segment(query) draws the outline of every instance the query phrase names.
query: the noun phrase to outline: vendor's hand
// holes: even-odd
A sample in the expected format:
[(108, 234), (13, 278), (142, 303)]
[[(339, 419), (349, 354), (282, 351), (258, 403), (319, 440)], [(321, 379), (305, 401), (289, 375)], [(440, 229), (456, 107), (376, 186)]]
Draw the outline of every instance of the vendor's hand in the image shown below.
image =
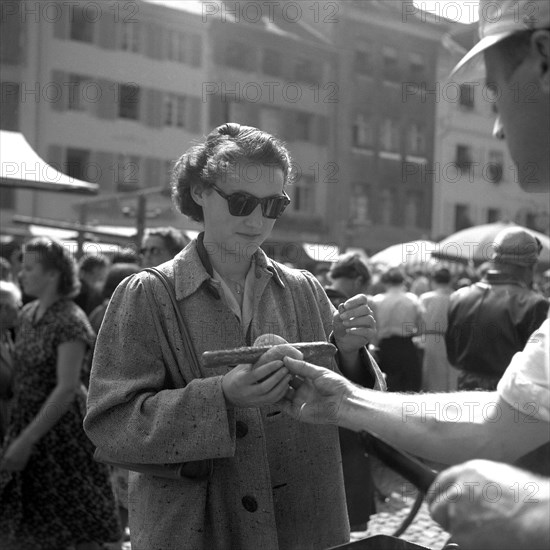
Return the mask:
[(282, 359), (286, 356), (301, 359), (303, 354), (289, 344), (275, 345), (262, 355), (254, 365), (248, 364), (237, 365), (222, 378), (222, 388), (228, 404), (235, 407), (258, 407), (274, 403), (282, 399), (289, 388), (289, 384), (293, 377), (284, 366)]
[(368, 304), (367, 296), (359, 293), (340, 305), (337, 312), (333, 314), (333, 333), (336, 344), (341, 354), (348, 354), (355, 353), (362, 347), (368, 344), (374, 337), (376, 333), (376, 323), (371, 310)]
[(285, 356), (284, 363), (287, 369), (297, 377), (281, 402), (282, 410), (287, 414), (298, 420), (310, 423), (325, 424), (338, 424), (340, 408), (344, 400), (351, 396), (356, 387), (344, 377), (328, 369), (314, 365), (310, 363)]
[(485, 460), (473, 460), (445, 470), (439, 475), (427, 494), (431, 515), (442, 527), (453, 535), (453, 540), (457, 542), (463, 550), (483, 548), (488, 550), (506, 548), (550, 548), (550, 531), (547, 526), (550, 515), (549, 492), (549, 481), (534, 474), (509, 465)]
[(4, 454), (0, 463), (0, 470), (15, 471), (22, 471), (26, 466), (33, 450), (33, 443), (23, 436), (19, 436), (9, 445)]

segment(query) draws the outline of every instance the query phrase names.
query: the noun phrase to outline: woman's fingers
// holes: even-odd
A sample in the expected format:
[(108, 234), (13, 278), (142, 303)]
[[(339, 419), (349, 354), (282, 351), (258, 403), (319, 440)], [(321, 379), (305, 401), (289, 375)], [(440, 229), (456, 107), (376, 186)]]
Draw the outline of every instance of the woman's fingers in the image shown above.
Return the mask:
[(276, 360), (281, 360), (287, 356), (292, 357), (296, 359), (303, 359), (303, 354), (290, 344), (286, 343), (275, 345), (264, 353), (260, 359), (256, 362), (254, 366), (254, 370), (269, 362)]

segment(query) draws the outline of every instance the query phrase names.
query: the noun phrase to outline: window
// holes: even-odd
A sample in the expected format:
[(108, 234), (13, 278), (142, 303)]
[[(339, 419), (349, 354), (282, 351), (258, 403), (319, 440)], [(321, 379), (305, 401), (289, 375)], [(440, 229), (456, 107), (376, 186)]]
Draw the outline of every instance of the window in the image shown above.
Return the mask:
[(86, 76), (72, 74), (69, 75), (67, 91), (68, 95), (67, 102), (67, 106), (69, 110), (78, 111), (85, 111), (98, 101), (101, 95), (101, 91), (97, 83)]
[(499, 221), (501, 216), (500, 215), (500, 210), (495, 208), (488, 208), (487, 211), (487, 223), (495, 223)]
[(202, 40), (200, 35), (192, 34), (188, 36), (189, 50), (189, 54), (187, 58), (188, 62), (194, 67), (198, 67), (201, 65), (202, 51)]
[(268, 49), (263, 50), (262, 68), (262, 72), (267, 75), (278, 77), (282, 76), (282, 56), (279, 52)]
[(15, 210), (15, 188), (5, 187), (0, 187), (0, 210)]
[(364, 42), (359, 47), (354, 53), (354, 71), (358, 74), (364, 76), (371, 76), (373, 69), (372, 65), (371, 44)]
[(137, 22), (122, 22), (121, 27), (120, 45), (120, 49), (130, 52), (139, 52), (140, 27)]
[(484, 172), (486, 173), (488, 181), (496, 184), (502, 181), (503, 176), (504, 156), (501, 151), (489, 151), (489, 161), (486, 168), (488, 168)]
[(423, 126), (419, 123), (413, 122), (409, 127), (407, 138), (408, 143), (407, 144), (408, 152), (412, 154), (424, 154), (426, 150), (426, 141), (425, 130)]
[(0, 85), (0, 128), (4, 130), (13, 131), (17, 131), (19, 127), (20, 89), (19, 83), (13, 82), (2, 82)]
[(413, 52), (409, 54), (409, 75), (410, 79), (414, 82), (418, 82), (422, 81), (425, 77), (425, 66), (424, 57), (420, 54)]
[(419, 196), (415, 193), (411, 193), (407, 195), (406, 203), (404, 209), (405, 227), (417, 227), (419, 219)]
[(117, 155), (117, 162), (115, 166), (115, 179), (118, 191), (129, 191), (134, 190), (140, 187), (139, 176), (139, 157), (131, 155)]
[(120, 84), (119, 111), (119, 117), (134, 120), (138, 120), (139, 116), (140, 94), (140, 88), (133, 84)]
[(225, 63), (230, 67), (237, 69), (245, 70), (249, 69), (248, 59), (249, 55), (249, 48), (245, 44), (238, 42), (231, 41), (227, 43), (225, 51)]
[(302, 58), (295, 61), (293, 78), (297, 81), (300, 81), (310, 83), (317, 83), (320, 79), (320, 72), (314, 61), (311, 59)]
[(164, 126), (185, 127), (186, 97), (167, 93), (164, 98)]
[(315, 181), (313, 176), (306, 175), (302, 175), (299, 180), (296, 181), (293, 187), (294, 190), (292, 202), (293, 210), (300, 213), (309, 214), (315, 213)]
[(187, 104), (186, 97), (182, 96), (178, 96), (176, 104), (176, 127), (184, 127), (186, 119), (185, 116), (186, 106)]
[(262, 107), (261, 109), (260, 107), (259, 118), (260, 121), (259, 126), (264, 131), (275, 136), (281, 137), (283, 129), (283, 122), (280, 111), (274, 108)]
[(398, 61), (397, 52), (395, 48), (387, 46), (383, 46), (383, 74), (385, 79), (391, 81), (398, 81), (400, 80), (398, 68)]
[(82, 82), (83, 78), (78, 75), (71, 74), (69, 77), (68, 96), (68, 100), (67, 104), (69, 110), (80, 111), (84, 111), (84, 106), (82, 100), (82, 88), (83, 90)]
[(367, 149), (373, 146), (374, 140), (374, 128), (369, 116), (359, 113), (356, 116), (352, 129), (352, 146), (358, 148)]
[(300, 112), (295, 113), (295, 132), (294, 139), (298, 141), (311, 141), (312, 129), (313, 115), (308, 113)]
[(396, 120), (387, 118), (383, 121), (382, 125), (380, 139), (381, 137), (381, 148), (386, 151), (397, 151), (399, 148), (399, 126)]
[(353, 184), (353, 192), (349, 200), (350, 219), (356, 224), (365, 224), (369, 223), (369, 211), (368, 188), (360, 183)]
[(455, 162), (458, 168), (462, 170), (469, 170), (473, 163), (471, 149), (469, 146), (463, 145), (457, 145), (456, 150), (456, 157)]
[(387, 189), (383, 189), (380, 193), (379, 198), (379, 208), (378, 212), (380, 224), (385, 225), (391, 225), (392, 221), (392, 213), (393, 199), (391, 191)]
[(75, 5), (72, 12), (70, 34), (70, 38), (73, 40), (89, 43), (93, 43), (94, 39), (94, 23), (91, 17), (86, 12), (85, 8)]
[(469, 206), (464, 204), (455, 204), (455, 232), (472, 226), (473, 225), (470, 218)]
[(474, 89), (473, 85), (469, 84), (461, 84), (460, 86), (459, 101), (459, 105), (464, 108), (471, 111), (474, 107)]
[(65, 172), (69, 177), (81, 180), (86, 180), (86, 177), (89, 165), (90, 154), (87, 150), (68, 148), (66, 154)]

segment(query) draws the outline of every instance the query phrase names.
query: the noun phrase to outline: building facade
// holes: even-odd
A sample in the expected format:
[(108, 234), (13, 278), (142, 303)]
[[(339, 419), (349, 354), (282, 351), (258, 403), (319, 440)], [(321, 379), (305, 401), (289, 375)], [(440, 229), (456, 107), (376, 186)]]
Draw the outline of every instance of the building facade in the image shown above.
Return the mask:
[[(171, 168), (182, 152), (220, 123), (235, 121), (260, 127), (286, 141), (295, 161), (294, 181), (288, 190), (293, 202), (275, 228), (269, 245), (276, 256), (303, 265), (303, 242), (362, 248), (371, 254), (397, 242), (444, 236), (466, 224), (506, 218), (540, 228), (547, 212), (542, 205), (522, 194), (514, 180), (505, 146), (489, 138), (493, 114), (474, 87), (471, 106), (467, 90), (460, 90), (459, 104), (444, 99), (451, 90), (444, 79), (459, 54), (441, 46), (442, 37), (457, 24), (412, 10), (410, 2), (319, 0), (301, 2), (207, 1), (136, 0), (128, 2), (45, 1), (1, 2), (1, 129), (21, 131), (43, 159), (73, 177), (100, 184), (100, 198), (86, 201), (27, 191), (1, 190), (2, 228), (14, 214), (99, 224), (136, 226), (137, 207), (136, 192), (165, 188), (148, 196), (145, 215), (147, 226), (169, 225), (196, 230), (200, 227), (175, 211), (167, 190)], [(451, 178), (455, 160), (463, 168), (459, 184)]]

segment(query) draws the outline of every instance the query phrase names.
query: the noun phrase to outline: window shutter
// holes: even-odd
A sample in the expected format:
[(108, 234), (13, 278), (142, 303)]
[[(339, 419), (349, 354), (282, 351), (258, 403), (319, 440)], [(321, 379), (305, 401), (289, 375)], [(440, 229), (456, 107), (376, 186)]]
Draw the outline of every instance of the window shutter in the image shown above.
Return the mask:
[(64, 5), (66, 2), (56, 2), (58, 13), (61, 15), (54, 21), (54, 34), (55, 38), (62, 39), (64, 40), (68, 38), (69, 30), (69, 11), (68, 6)]
[(284, 121), (282, 129), (282, 134), (283, 139), (290, 141), (294, 141), (296, 132), (295, 129), (295, 123), (294, 125), (296, 115), (294, 111), (290, 110), (285, 110), (282, 114)]
[(101, 17), (97, 24), (99, 27), (96, 32), (97, 42), (100, 47), (106, 49), (116, 49), (117, 31), (120, 25), (115, 25), (115, 18), (112, 16), (106, 15), (108, 16)]
[(326, 146), (328, 141), (328, 132), (327, 117), (322, 115), (314, 116), (312, 127), (313, 134), (312, 137), (313, 140), (317, 145)]
[(2, 10), (2, 16), (0, 20), (0, 62), (12, 65), (16, 65), (22, 62), (25, 49), (26, 49), (22, 42), (24, 26), (21, 20), (21, 16), (18, 12), (4, 14)]
[(68, 75), (61, 71), (54, 70), (52, 73), (52, 78), (55, 88), (52, 88), (52, 92), (49, 98), (49, 101), (53, 110), (58, 111), (63, 111), (67, 109), (68, 105), (68, 87), (63, 85), (68, 79)]
[(185, 124), (189, 132), (196, 133), (200, 132), (201, 126), (201, 115), (202, 105), (199, 97), (188, 96), (186, 103), (186, 121), (189, 122)]
[(222, 101), (222, 96), (217, 94), (215, 95), (209, 95), (205, 98), (208, 104), (209, 120), (208, 126), (213, 128), (218, 126), (228, 121), (227, 118), (228, 103)]
[(92, 162), (96, 163), (98, 168), (98, 179), (97, 183), (99, 184), (101, 192), (106, 193), (112, 193), (116, 191), (115, 175), (116, 175), (115, 157), (112, 153), (96, 151), (92, 154), (91, 158)]
[(187, 62), (195, 67), (201, 67), (202, 47), (202, 39), (200, 35), (193, 34), (189, 34), (186, 38), (187, 48)]
[(64, 151), (62, 147), (57, 145), (51, 145), (48, 147), (47, 160), (52, 167), (61, 172), (64, 172), (64, 167), (63, 163), (64, 159)]
[(141, 105), (141, 115), (140, 119), (149, 126), (155, 128), (160, 128), (162, 124), (163, 95), (161, 91), (152, 89), (144, 89), (143, 91)]
[(121, 84), (106, 80), (100, 79), (97, 81), (101, 91), (101, 96), (96, 104), (97, 114), (99, 118), (110, 120), (114, 120), (117, 116), (120, 100), (120, 85)]
[(162, 53), (163, 49), (163, 42), (165, 41), (165, 37), (161, 26), (157, 24), (153, 23), (149, 23), (146, 42), (146, 47), (145, 52), (148, 57), (158, 60), (163, 59)]

